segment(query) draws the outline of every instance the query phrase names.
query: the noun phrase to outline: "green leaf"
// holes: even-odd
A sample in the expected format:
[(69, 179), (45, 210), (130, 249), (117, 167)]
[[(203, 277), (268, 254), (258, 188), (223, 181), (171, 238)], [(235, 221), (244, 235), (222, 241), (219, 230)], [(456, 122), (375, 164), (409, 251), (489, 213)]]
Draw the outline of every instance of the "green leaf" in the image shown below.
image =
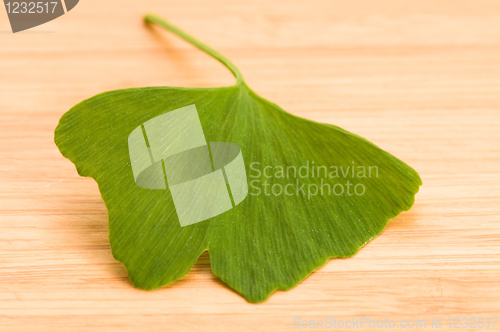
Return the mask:
[[(251, 302), (264, 302), (276, 289), (289, 290), (332, 257), (349, 257), (355, 255), (360, 248), (383, 231), (389, 219), (410, 208), (422, 182), (418, 174), (408, 165), (364, 139), (333, 125), (317, 123), (291, 115), (276, 105), (260, 97), (248, 87), (238, 69), (225, 57), (172, 25), (153, 15), (147, 15), (146, 21), (164, 27), (220, 61), (234, 74), (237, 80), (234, 86), (215, 88), (194, 88), (160, 87), (126, 89), (103, 93), (82, 102), (63, 115), (55, 132), (55, 141), (61, 153), (75, 164), (80, 175), (95, 178), (109, 214), (109, 237), (114, 257), (125, 265), (133, 285), (143, 289), (155, 289), (173, 282), (186, 274), (203, 251), (209, 250), (212, 272)], [(181, 227), (170, 189), (147, 189), (136, 184), (132, 168), (128, 139), (131, 132), (153, 118), (190, 105), (195, 105), (207, 142), (230, 142), (239, 146), (244, 162), (249, 193), (239, 204), (225, 212), (203, 221)], [(279, 189), (288, 190), (278, 195)]]

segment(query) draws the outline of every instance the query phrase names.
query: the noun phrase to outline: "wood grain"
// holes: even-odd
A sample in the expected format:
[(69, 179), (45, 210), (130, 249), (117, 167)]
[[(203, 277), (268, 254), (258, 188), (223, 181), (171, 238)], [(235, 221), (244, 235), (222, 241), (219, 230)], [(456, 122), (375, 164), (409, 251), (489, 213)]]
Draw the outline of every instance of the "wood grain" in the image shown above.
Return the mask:
[[(66, 16), (26, 32), (11, 35), (6, 13), (0, 8), (0, 329), (7, 331), (81, 331), (95, 329), (106, 331), (287, 331), (294, 330), (292, 319), (357, 318), (400, 320), (423, 319), (429, 331), (432, 319), (442, 317), (442, 331), (448, 330), (448, 317), (498, 317), (500, 311), (500, 1), (439, 0), (267, 1), (212, 0), (156, 1), (85, 0)], [(209, 256), (205, 252), (185, 278), (156, 292), (133, 289), (122, 265), (113, 259), (108, 242), (107, 213), (94, 180), (78, 176), (72, 163), (62, 157), (53, 142), (53, 132), (61, 115), (77, 103), (100, 92), (131, 87), (167, 85), (193, 87), (229, 85), (235, 80), (221, 65), (170, 34), (143, 26), (141, 16), (148, 10), (162, 15), (231, 58), (240, 68), (252, 88), (294, 114), (322, 122), (332, 123), (365, 137), (414, 167), (421, 175), (424, 183), (412, 209), (390, 222), (385, 232), (350, 259), (333, 259), (290, 292), (276, 292), (265, 304), (249, 304), (211, 274)]]

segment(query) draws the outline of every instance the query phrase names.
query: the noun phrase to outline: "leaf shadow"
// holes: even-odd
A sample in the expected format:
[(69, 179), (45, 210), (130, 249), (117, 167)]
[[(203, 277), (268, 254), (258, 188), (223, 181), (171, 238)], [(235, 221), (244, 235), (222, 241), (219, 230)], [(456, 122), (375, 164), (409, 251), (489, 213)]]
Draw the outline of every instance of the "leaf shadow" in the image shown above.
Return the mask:
[[(157, 291), (178, 287), (186, 286), (201, 281), (205, 284), (207, 280), (213, 284), (218, 285), (236, 295), (240, 298), (244, 299), (244, 297), (235, 290), (229, 286), (222, 280), (212, 272), (211, 267), (209, 250), (205, 250), (198, 258), (196, 262), (185, 276), (168, 285), (162, 287), (156, 290)], [(295, 286), (287, 290), (278, 289), (271, 293), (269, 297), (261, 303), (267, 302), (274, 294), (289, 292), (306, 280), (314, 276), (316, 273), (321, 271), (327, 265), (337, 260), (342, 260), (355, 259), (358, 253), (365, 248), (365, 246), (380, 236), (383, 236), (384, 232), (390, 229), (395, 230), (403, 230), (414, 227), (418, 219), (418, 211), (415, 204), (410, 211), (404, 211), (395, 218), (389, 220), (385, 228), (382, 233), (371, 240), (364, 246), (360, 247), (357, 253), (350, 257), (343, 258), (341, 257), (330, 257), (320, 266), (314, 270), (306, 277)], [(125, 281), (132, 286), (132, 285), (125, 272)], [(251, 302), (246, 302), (250, 304), (255, 304)]]
[[(156, 26), (145, 23), (149, 35), (155, 40), (153, 44), (162, 46), (162, 51), (168, 59), (169, 62), (174, 64), (174, 68), (180, 75), (185, 80), (192, 83), (185, 87), (197, 88), (216, 87), (222, 86), (219, 84), (214, 84), (213, 80), (208, 79), (206, 73), (209, 71), (205, 70), (200, 70), (200, 66), (195, 64), (195, 62), (192, 57), (187, 56), (186, 49), (184, 48), (174, 47), (176, 42), (173, 41), (169, 38), (168, 33)], [(220, 65), (220, 71), (217, 72), (218, 77), (224, 78), (226, 75), (230, 80), (223, 79), (224, 82), (228, 81), (227, 85), (235, 84), (233, 76), (227, 72), (224, 76), (224, 68)], [(200, 52), (199, 57), (206, 57), (210, 61), (215, 61), (204, 54)], [(188, 44), (188, 48), (193, 48), (195, 47)], [(194, 52), (195, 56), (198, 56), (198, 52)]]
[(211, 271), (210, 255), (208, 250), (205, 250), (198, 258), (196, 262), (186, 275), (180, 279), (176, 281), (171, 284), (161, 287), (159, 290), (182, 286), (186, 284), (192, 284), (198, 281), (203, 280), (203, 282), (208, 281), (213, 284), (223, 287), (225, 289), (230, 291), (235, 294), (239, 297), (242, 297), (239, 293), (229, 286)]
[[(404, 211), (394, 218), (389, 220), (386, 226), (382, 232), (371, 240), (367, 242), (364, 246), (361, 246), (355, 254), (349, 257), (331, 257), (327, 259), (322, 265), (318, 267), (314, 270), (306, 277), (302, 280), (295, 286), (288, 290), (284, 290), (278, 289), (270, 295), (268, 299), (274, 295), (280, 293), (284, 293), (289, 291), (298, 286), (305, 281), (311, 278), (315, 278), (315, 275), (318, 274), (323, 273), (323, 269), (329, 264), (331, 264), (335, 261), (340, 260), (345, 260), (356, 259), (356, 256), (369, 244), (380, 236), (383, 236), (383, 233), (388, 230), (404, 230), (408, 228), (416, 227), (416, 224), (418, 219), (419, 213), (417, 208), (418, 204), (416, 204), (408, 211)], [(340, 277), (337, 274), (336, 277)]]
[(419, 204), (414, 204), (410, 210), (401, 212), (398, 216), (394, 218), (389, 220), (384, 230), (381, 235), (387, 230), (396, 228), (399, 229), (405, 229), (415, 227), (416, 223), (419, 218), (419, 214), (420, 208)]
[[(167, 289), (187, 284), (191, 284), (197, 280), (209, 280), (213, 283), (218, 285), (228, 290), (239, 297), (244, 299), (244, 297), (228, 285), (212, 272), (210, 262), (210, 254), (206, 249), (199, 257), (195, 264), (185, 276), (171, 284), (160, 288), (161, 289)], [(410, 211), (404, 211), (396, 217), (389, 220), (384, 230), (379, 236), (383, 236), (383, 233), (387, 230), (403, 230), (409, 228), (415, 227), (419, 214), (417, 205), (413, 206)], [(269, 297), (261, 303), (267, 302), (274, 294), (289, 292), (306, 280), (312, 277), (323, 269), (329, 264), (339, 259), (343, 260), (354, 259), (359, 252), (367, 245), (360, 247), (357, 253), (350, 257), (343, 258), (339, 257), (330, 257), (320, 266), (313, 271), (295, 286), (287, 290), (278, 289), (271, 293)], [(379, 237), (377, 236), (367, 243), (367, 244)], [(253, 304), (251, 302), (246, 303)]]

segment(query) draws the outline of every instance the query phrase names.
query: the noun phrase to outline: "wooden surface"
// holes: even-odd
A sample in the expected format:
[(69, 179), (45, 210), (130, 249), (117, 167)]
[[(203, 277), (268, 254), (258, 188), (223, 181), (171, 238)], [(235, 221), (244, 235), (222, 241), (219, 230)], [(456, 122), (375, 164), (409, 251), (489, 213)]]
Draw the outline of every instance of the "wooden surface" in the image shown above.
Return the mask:
[[(90, 329), (126, 331), (251, 331), (293, 331), (293, 318), (312, 319), (365, 317), (394, 320), (427, 319), (427, 331), (432, 319), (443, 318), (441, 331), (448, 330), (448, 317), (500, 317), (500, 2), (495, 0), (293, 1), (188, 0), (184, 1), (111, 1), (84, 0), (70, 13), (43, 26), (18, 34), (11, 34), (5, 10), (0, 9), (0, 329), (7, 331), (76, 331)], [(170, 34), (144, 27), (140, 18), (147, 11), (155, 11), (230, 57), (240, 68), (252, 88), (292, 113), (322, 122), (333, 123), (366, 138), (408, 163), (420, 173), (424, 183), (412, 209), (390, 222), (385, 232), (348, 260), (333, 259), (291, 291), (275, 293), (265, 304), (250, 304), (211, 274), (209, 256), (205, 252), (186, 277), (167, 287), (151, 292), (133, 289), (122, 265), (113, 259), (108, 242), (107, 213), (94, 180), (79, 177), (72, 163), (61, 156), (53, 142), (53, 132), (61, 115), (77, 103), (100, 92), (122, 88), (163, 85), (197, 87), (228, 85), (235, 81), (223, 66)]]

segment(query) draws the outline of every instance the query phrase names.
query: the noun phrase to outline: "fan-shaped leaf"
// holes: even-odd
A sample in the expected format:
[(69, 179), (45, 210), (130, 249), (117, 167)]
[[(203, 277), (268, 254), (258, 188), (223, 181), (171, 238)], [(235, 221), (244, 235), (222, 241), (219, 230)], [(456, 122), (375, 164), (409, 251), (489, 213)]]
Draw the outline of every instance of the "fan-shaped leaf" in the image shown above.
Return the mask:
[[(247, 86), (237, 68), (223, 56), (156, 16), (148, 15), (145, 20), (163, 26), (219, 60), (235, 74), (237, 81), (234, 86), (215, 88), (184, 88), (166, 87), (126, 89), (100, 94), (75, 106), (62, 117), (55, 133), (55, 141), (62, 154), (76, 165), (79, 175), (95, 178), (108, 211), (111, 248), (115, 258), (124, 264), (134, 285), (144, 289), (153, 289), (172, 283), (186, 274), (204, 250), (210, 250), (212, 272), (251, 302), (263, 302), (276, 289), (289, 290), (332, 257), (350, 257), (369, 241), (381, 233), (389, 220), (412, 206), (421, 181), (418, 174), (409, 166), (366, 140), (333, 125), (321, 124), (291, 115), (276, 105), (260, 97)], [(246, 173), (248, 194), (240, 193), (238, 204), (232, 196), (232, 208), (209, 219), (182, 227), (172, 196), (170, 179), (160, 176), (166, 160), (161, 161), (155, 174), (160, 178), (158, 185), (167, 189), (151, 189), (136, 183), (131, 163), (133, 149), (129, 145), (129, 135), (137, 128), (143, 128), (148, 135), (152, 131), (143, 125), (154, 117), (194, 104), (207, 142), (228, 142), (236, 144), (240, 149)]]

